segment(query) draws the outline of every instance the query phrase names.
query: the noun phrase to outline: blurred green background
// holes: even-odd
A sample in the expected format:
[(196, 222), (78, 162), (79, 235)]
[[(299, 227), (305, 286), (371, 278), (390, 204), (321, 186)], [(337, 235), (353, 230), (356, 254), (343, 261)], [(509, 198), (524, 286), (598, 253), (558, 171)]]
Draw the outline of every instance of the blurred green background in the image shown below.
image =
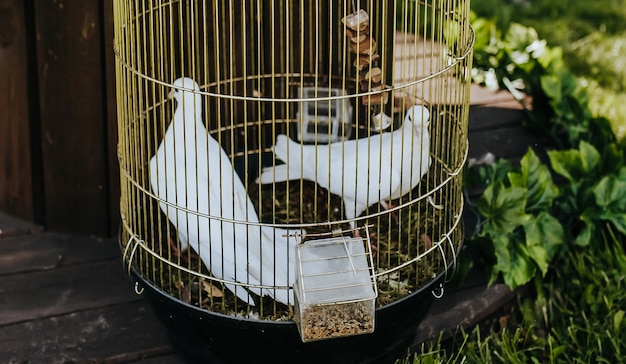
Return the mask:
[(513, 21), (536, 29), (540, 38), (546, 39), (550, 47), (562, 46), (566, 66), (575, 74), (581, 78), (580, 82), (587, 87), (590, 98), (590, 108), (595, 116), (602, 116), (609, 119), (618, 138), (623, 139), (626, 135), (626, 0), (472, 0), (471, 6), (476, 15), (493, 20), (498, 24), (498, 28), (505, 31)]

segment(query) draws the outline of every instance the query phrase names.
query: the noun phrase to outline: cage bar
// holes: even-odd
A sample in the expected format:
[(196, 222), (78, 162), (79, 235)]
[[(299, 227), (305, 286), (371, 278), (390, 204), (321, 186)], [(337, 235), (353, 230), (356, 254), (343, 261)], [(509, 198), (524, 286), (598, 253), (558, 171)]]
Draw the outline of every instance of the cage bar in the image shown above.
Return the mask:
[[(291, 321), (295, 319), (296, 251), (301, 244), (314, 244), (320, 234), (334, 233), (357, 240), (369, 225), (373, 279), (378, 289), (372, 305), (377, 310), (409, 296), (452, 267), (462, 240), (462, 170), (468, 152), (467, 131), (472, 46), (474, 38), (469, 22), (469, 0), (388, 1), (188, 0), (114, 0), (115, 40), (119, 137), (118, 152), (121, 175), (121, 245), (128, 270), (176, 300), (210, 313), (261, 321)], [(326, 128), (322, 125), (327, 113), (334, 116)], [(282, 151), (280, 140), (291, 146)]]

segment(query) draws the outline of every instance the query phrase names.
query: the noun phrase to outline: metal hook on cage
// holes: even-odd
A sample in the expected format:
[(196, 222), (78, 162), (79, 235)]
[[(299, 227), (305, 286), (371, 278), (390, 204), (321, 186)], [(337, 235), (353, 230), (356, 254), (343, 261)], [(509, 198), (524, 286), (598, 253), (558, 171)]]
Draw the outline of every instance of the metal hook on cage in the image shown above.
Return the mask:
[(444, 293), (444, 285), (441, 283), (440, 282), (438, 289), (439, 287), (440, 293), (435, 293), (435, 290), (432, 290), (431, 292), (435, 298), (439, 299), (443, 297)]
[(136, 294), (138, 295), (142, 295), (145, 289), (142, 285), (141, 287), (138, 281), (135, 281), (134, 289)]
[(431, 195), (429, 196), (428, 197), (428, 201), (434, 208), (438, 210), (442, 210), (444, 209), (444, 205), (438, 204), (435, 203), (433, 197), (432, 199), (432, 195)]

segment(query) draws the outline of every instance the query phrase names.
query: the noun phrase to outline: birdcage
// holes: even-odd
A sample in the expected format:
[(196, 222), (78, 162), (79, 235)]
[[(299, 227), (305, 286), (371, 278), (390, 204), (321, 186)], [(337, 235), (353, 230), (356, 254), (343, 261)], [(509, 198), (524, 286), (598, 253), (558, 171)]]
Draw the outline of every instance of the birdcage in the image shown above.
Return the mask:
[[(434, 297), (442, 294), (444, 280), (450, 276), (462, 240), (461, 221), (463, 206), (461, 171), (468, 152), (467, 129), (473, 31), (469, 24), (469, 0), (390, 1), (184, 0), (114, 0), (115, 42), (119, 139), (118, 152), (121, 175), (121, 216), (120, 243), (125, 264), (140, 292), (146, 292), (177, 343), (189, 351), (224, 362), (318, 362), (332, 357), (343, 362), (377, 361), (392, 349), (403, 350)], [(307, 340), (298, 329), (309, 322), (304, 315), (328, 309), (334, 311), (348, 307), (334, 318), (339, 319)], [(354, 301), (366, 307), (362, 330), (345, 330), (358, 314)], [(342, 294), (326, 294), (321, 302), (316, 290), (342, 288)], [(311, 325), (326, 325), (324, 320), (315, 319)], [(313, 285), (332, 282), (328, 288)], [(329, 279), (314, 280), (319, 274)]]

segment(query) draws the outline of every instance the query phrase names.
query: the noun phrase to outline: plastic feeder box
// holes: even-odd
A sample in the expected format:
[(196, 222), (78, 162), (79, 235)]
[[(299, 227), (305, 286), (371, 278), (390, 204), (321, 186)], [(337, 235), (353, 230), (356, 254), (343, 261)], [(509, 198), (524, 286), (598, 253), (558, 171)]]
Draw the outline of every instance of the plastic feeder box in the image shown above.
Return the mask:
[(370, 333), (374, 331), (375, 302), (377, 291), (371, 268), (371, 252), (365, 250), (364, 243), (369, 247), (369, 243), (361, 238), (335, 237), (306, 242), (298, 245), (296, 257), (297, 277), (294, 287), (295, 295), (295, 320), (303, 342)]

